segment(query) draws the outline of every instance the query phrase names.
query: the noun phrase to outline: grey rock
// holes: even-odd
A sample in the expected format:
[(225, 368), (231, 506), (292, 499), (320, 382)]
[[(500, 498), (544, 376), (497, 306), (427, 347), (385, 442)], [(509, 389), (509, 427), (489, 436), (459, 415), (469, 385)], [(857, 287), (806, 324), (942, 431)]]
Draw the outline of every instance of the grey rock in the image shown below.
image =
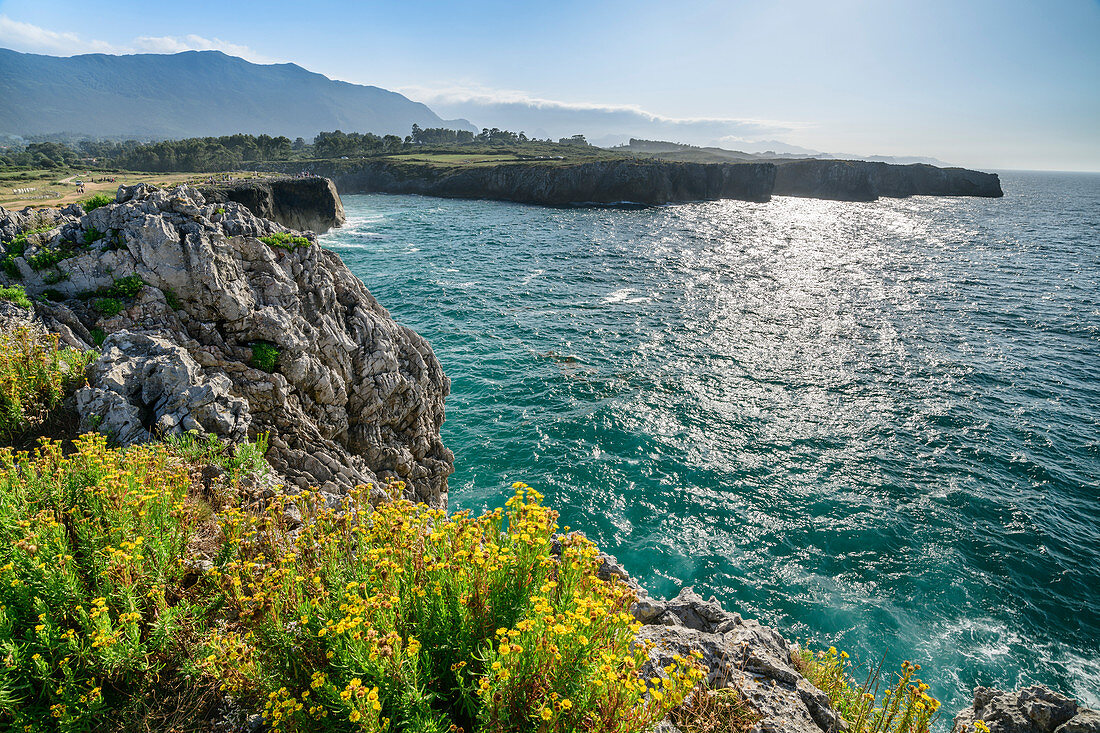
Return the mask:
[(246, 437), (251, 421), (247, 402), (231, 394), (232, 381), (221, 373), (206, 374), (185, 349), (159, 337), (125, 331), (109, 335), (103, 345), (103, 354), (89, 369), (89, 385), (77, 391), (75, 400), (83, 431), (95, 430), (113, 437), (123, 444), (141, 443), (167, 435), (193, 431), (203, 434), (211, 433), (235, 442)]
[(973, 733), (975, 721), (982, 720), (992, 733), (1079, 733), (1100, 731), (1100, 716), (1094, 711), (1082, 707), (1074, 700), (1040, 685), (1036, 685), (1010, 692), (978, 686), (974, 692), (974, 700), (971, 707), (959, 713), (954, 720), (953, 733)]
[(714, 599), (706, 601), (686, 587), (674, 599), (667, 601), (639, 601), (633, 608), (636, 618), (651, 618), (660, 611), (654, 622), (642, 625), (638, 640), (649, 643), (649, 660), (643, 671), (643, 676), (662, 675), (662, 669), (672, 661), (675, 655), (688, 656), (693, 650), (702, 654), (701, 661), (708, 671), (706, 681), (712, 689), (732, 687), (761, 716), (756, 728), (760, 732), (816, 733), (838, 731), (845, 727), (843, 720), (832, 707), (826, 695), (806, 680), (793, 666), (789, 643), (777, 632), (754, 621), (746, 621), (738, 614), (726, 612)]
[[(144, 440), (152, 427), (169, 431), (196, 423), (204, 430), (232, 436), (247, 422), (249, 434), (270, 433), (269, 461), (292, 487), (316, 487), (338, 495), (359, 484), (380, 484), (391, 477), (405, 482), (407, 496), (443, 508), (454, 457), (438, 437), (449, 383), (426, 340), (395, 322), (335, 254), (313, 244), (290, 250), (269, 246), (257, 238), (290, 229), (256, 216), (240, 203), (211, 204), (194, 188), (159, 189), (140, 185), (119, 188), (115, 202), (78, 217), (72, 212), (0, 212), (0, 234), (6, 238), (41, 220), (56, 228), (32, 238), (24, 255), (14, 259), (30, 297), (55, 289), (65, 302), (49, 306), (49, 317), (69, 330), (62, 337), (90, 345), (91, 330), (155, 337), (186, 352), (188, 362), (164, 356), (157, 371), (165, 385), (189, 383), (186, 400), (204, 403), (175, 403), (165, 394), (137, 394), (131, 387), (137, 367), (128, 366), (111, 387), (100, 384), (113, 370), (98, 369), (81, 404), (88, 415), (112, 416), (109, 428), (128, 439)], [(52, 267), (66, 279), (50, 284), (26, 263), (38, 251), (80, 238), (92, 228), (107, 235)], [(109, 290), (120, 276), (137, 275), (147, 285), (115, 315), (103, 316), (85, 294)], [(264, 341), (279, 350), (273, 374), (253, 365), (253, 344)], [(229, 398), (243, 401), (247, 409), (224, 412)], [(154, 420), (143, 410), (152, 402), (160, 405)], [(315, 242), (314, 234), (293, 232)]]

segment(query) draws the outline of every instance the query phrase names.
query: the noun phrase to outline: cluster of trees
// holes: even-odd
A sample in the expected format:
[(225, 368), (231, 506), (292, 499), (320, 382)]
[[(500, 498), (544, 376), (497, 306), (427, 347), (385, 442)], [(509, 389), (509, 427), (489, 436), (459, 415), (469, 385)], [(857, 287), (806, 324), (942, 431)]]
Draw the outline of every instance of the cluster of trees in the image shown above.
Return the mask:
[[(154, 142), (85, 140), (69, 144), (54, 141), (34, 142), (22, 149), (0, 150), (0, 166), (14, 168), (56, 168), (86, 166), (155, 172), (207, 172), (247, 168), (256, 163), (324, 158), (354, 158), (395, 153), (416, 146), (480, 145), (497, 146), (520, 146), (532, 144), (554, 144), (551, 140), (540, 141), (525, 134), (497, 128), (486, 128), (476, 135), (472, 131), (441, 128), (422, 128), (414, 124), (409, 135), (403, 139), (391, 134), (380, 136), (370, 133), (321, 132), (310, 144), (300, 137), (293, 141), (284, 136), (238, 134), (219, 137), (206, 137)], [(585, 146), (589, 145), (582, 134), (558, 140), (558, 144)]]
[(0, 167), (11, 168), (60, 168), (78, 164), (83, 156), (76, 150), (69, 146), (55, 142), (34, 142), (22, 149), (0, 150)]
[[(380, 137), (372, 133), (347, 133), (337, 130), (333, 132), (322, 132), (317, 135), (312, 146), (311, 156), (321, 158), (360, 157), (398, 151), (407, 143), (399, 137), (391, 134)], [(413, 131), (418, 128), (414, 124)]]

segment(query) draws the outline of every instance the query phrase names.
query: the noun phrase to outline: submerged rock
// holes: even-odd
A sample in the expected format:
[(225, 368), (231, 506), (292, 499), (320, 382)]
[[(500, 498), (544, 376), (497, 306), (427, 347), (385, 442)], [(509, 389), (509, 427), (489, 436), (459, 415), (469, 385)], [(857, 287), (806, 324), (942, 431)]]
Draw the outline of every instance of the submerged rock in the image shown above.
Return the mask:
[(975, 724), (980, 721), (993, 733), (1100, 733), (1100, 713), (1080, 706), (1076, 701), (1040, 685), (1037, 685), (1009, 692), (985, 687), (975, 688), (973, 706), (961, 712), (955, 718), (952, 733), (974, 733), (978, 729)]
[[(105, 343), (104, 357), (89, 371), (89, 390), (79, 402), (88, 426), (115, 430), (124, 443), (193, 428), (234, 439), (242, 433), (270, 432), (269, 462), (296, 487), (314, 486), (333, 493), (392, 477), (405, 481), (407, 497), (443, 507), (454, 457), (438, 437), (449, 383), (426, 340), (394, 321), (336, 255), (316, 245), (313, 233), (292, 232), (234, 202), (210, 204), (192, 187), (161, 190), (141, 185), (119, 188), (116, 202), (85, 214), (76, 207), (40, 214), (53, 229), (31, 237), (23, 254), (13, 252), (5, 281), (20, 280), (30, 297), (51, 301), (35, 305), (37, 319), (67, 326), (66, 340), (88, 347), (99, 336), (118, 334)], [(23, 230), (33, 214), (0, 211), (0, 233)], [(281, 237), (283, 246), (272, 246), (257, 237)]]

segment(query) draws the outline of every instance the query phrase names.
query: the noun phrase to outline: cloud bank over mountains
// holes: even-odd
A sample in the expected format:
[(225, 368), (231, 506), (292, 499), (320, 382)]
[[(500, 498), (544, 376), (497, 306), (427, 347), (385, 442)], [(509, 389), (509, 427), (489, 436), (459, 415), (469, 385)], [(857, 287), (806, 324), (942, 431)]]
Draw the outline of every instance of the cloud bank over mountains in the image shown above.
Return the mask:
[(750, 152), (773, 150), (777, 152), (807, 152), (807, 149), (780, 142), (774, 139), (811, 126), (804, 123), (769, 120), (729, 118), (674, 118), (653, 113), (633, 105), (613, 105), (545, 99), (522, 91), (498, 90), (475, 86), (454, 86), (439, 88), (409, 86), (398, 89), (407, 96), (425, 103), (443, 117), (468, 119), (477, 127), (495, 127), (526, 132), (529, 136), (559, 138), (583, 132), (592, 143), (607, 146), (626, 142), (630, 137), (667, 140), (703, 146), (733, 147)]

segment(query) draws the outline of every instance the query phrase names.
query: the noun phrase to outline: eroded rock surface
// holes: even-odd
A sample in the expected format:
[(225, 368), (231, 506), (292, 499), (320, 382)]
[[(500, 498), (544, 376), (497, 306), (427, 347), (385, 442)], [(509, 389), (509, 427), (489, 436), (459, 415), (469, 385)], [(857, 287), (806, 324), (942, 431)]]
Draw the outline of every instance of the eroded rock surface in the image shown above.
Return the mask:
[(974, 724), (979, 720), (986, 725), (991, 733), (1100, 733), (1100, 713), (1080, 706), (1076, 701), (1040, 685), (1009, 692), (985, 687), (976, 687), (973, 705), (956, 716), (952, 733), (974, 733), (977, 729)]
[(724, 610), (715, 599), (705, 600), (686, 587), (672, 600), (653, 599), (633, 584), (640, 598), (631, 611), (643, 625), (638, 636), (641, 641), (652, 642), (648, 666), (642, 671), (645, 677), (656, 675), (678, 655), (685, 657), (696, 651), (702, 654), (701, 662), (710, 670), (705, 681), (711, 689), (733, 688), (761, 718), (752, 729), (753, 733), (830, 733), (843, 730), (843, 722), (825, 695), (802, 676), (793, 665), (794, 648), (774, 629)]
[[(0, 211), (0, 233), (6, 241), (30, 224), (53, 227), (30, 237), (22, 255), (13, 252), (5, 283), (20, 282), (32, 298), (45, 297), (35, 308), (38, 321), (65, 326), (64, 341), (86, 346), (110, 333), (103, 360), (90, 371), (92, 394), (81, 401), (84, 417), (104, 431), (109, 420), (129, 443), (150, 434), (195, 428), (233, 437), (241, 432), (270, 432), (269, 461), (294, 487), (315, 486), (334, 493), (392, 476), (406, 481), (407, 496), (443, 507), (454, 457), (438, 437), (449, 383), (426, 340), (394, 321), (336, 255), (315, 244), (313, 233), (305, 233), (311, 244), (288, 249), (263, 243), (258, 237), (292, 232), (234, 202), (210, 204), (192, 187), (158, 190), (141, 185), (119, 188), (116, 202), (85, 214), (77, 207), (44, 213)], [(256, 354), (276, 355), (270, 373)], [(182, 402), (166, 396), (182, 388)]]

